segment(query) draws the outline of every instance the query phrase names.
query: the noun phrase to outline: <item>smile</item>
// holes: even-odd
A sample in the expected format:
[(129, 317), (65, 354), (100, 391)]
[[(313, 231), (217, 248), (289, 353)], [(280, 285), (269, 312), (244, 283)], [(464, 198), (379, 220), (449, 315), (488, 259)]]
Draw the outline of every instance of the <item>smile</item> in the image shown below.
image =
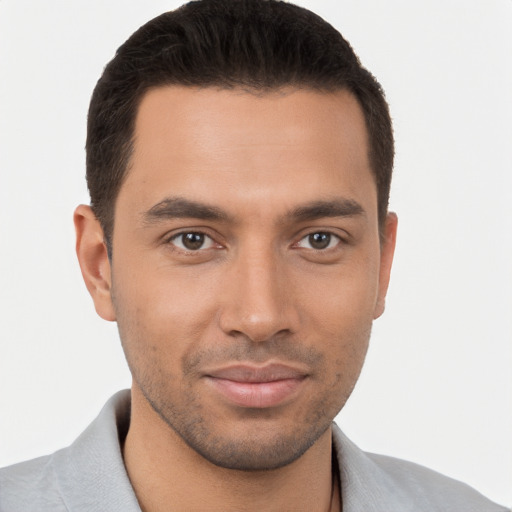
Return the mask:
[(272, 364), (264, 367), (255, 367), (243, 365), (229, 367), (209, 372), (205, 377), (210, 386), (225, 399), (235, 406), (249, 408), (267, 408), (281, 405), (295, 396), (308, 375), (297, 369), (279, 364)]

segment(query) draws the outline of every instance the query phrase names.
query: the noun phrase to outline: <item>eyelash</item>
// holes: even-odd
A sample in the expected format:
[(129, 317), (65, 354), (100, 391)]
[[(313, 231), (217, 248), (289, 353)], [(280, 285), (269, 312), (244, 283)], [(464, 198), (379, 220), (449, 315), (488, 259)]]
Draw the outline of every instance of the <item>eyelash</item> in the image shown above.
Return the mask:
[[(343, 240), (340, 236), (333, 233), (329, 231), (319, 231), (321, 230), (311, 232), (303, 236), (299, 241), (294, 244), (294, 247), (301, 248), (318, 252), (326, 252), (331, 249), (335, 249)], [(316, 235), (320, 235), (328, 237), (327, 242), (327, 246), (322, 248), (308, 247), (306, 248), (299, 245), (302, 242), (306, 240), (311, 246), (311, 237), (314, 237)], [(335, 242), (333, 246), (331, 242)]]
[[(177, 248), (177, 249), (187, 253), (198, 253), (205, 250), (212, 248), (216, 245), (220, 248), (220, 244), (216, 244), (216, 243), (212, 237), (206, 233), (202, 231), (194, 231), (183, 231), (179, 233), (175, 234), (168, 239), (167, 242)], [(181, 247), (176, 244), (176, 240), (177, 240), (188, 235), (194, 235), (199, 236), (204, 238), (203, 245), (209, 239), (209, 246), (205, 248), (201, 247), (197, 249), (191, 249), (184, 246), (183, 241), (181, 243)]]
[[(197, 230), (198, 231), (192, 230), (188, 231), (183, 231), (173, 235), (167, 240), (168, 244), (173, 245), (176, 249), (189, 254), (199, 253), (214, 248), (216, 244), (218, 248), (222, 248), (222, 244), (217, 244), (213, 238), (205, 232)], [(296, 242), (291, 246), (294, 248), (310, 250), (318, 253), (325, 252), (334, 249), (344, 241), (340, 236), (329, 231), (319, 230), (317, 231), (313, 231), (304, 235)], [(201, 246), (196, 249), (191, 249), (184, 246), (183, 238), (188, 235), (203, 237)], [(316, 235), (328, 236), (327, 246), (319, 248), (311, 247), (311, 238)], [(304, 241), (308, 241), (310, 246), (310, 247), (302, 247), (300, 244)], [(175, 242), (181, 238), (183, 242), (179, 245)], [(208, 243), (208, 247), (203, 247), (204, 243)], [(331, 245), (334, 240), (335, 244)]]

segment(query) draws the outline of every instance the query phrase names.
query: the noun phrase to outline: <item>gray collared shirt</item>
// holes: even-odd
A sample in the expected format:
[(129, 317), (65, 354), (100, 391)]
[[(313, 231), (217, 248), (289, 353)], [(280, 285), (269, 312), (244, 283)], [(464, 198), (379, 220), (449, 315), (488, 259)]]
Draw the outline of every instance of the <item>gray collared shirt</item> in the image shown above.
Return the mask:
[[(53, 454), (11, 466), (0, 470), (0, 512), (141, 512), (123, 462), (120, 441), (127, 433), (130, 411), (130, 391), (124, 391), (116, 394), (109, 400), (93, 423), (84, 431), (72, 445)], [(506, 512), (507, 509), (491, 502), (469, 486), (412, 463), (384, 456), (365, 453), (355, 446), (334, 423), (333, 428), (333, 441), (338, 460), (342, 494), (343, 512)]]

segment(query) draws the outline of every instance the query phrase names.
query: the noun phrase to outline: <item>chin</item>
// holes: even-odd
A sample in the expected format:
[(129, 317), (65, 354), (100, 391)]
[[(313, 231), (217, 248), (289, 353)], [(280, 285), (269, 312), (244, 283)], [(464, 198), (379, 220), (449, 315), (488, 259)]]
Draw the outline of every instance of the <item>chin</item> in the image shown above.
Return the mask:
[(210, 463), (218, 467), (232, 470), (253, 472), (275, 470), (286, 466), (298, 460), (318, 439), (328, 429), (328, 426), (313, 432), (293, 432), (289, 434), (280, 433), (276, 435), (240, 436), (236, 439), (232, 437), (220, 436), (205, 433), (198, 429), (194, 431), (188, 431), (181, 436), (188, 446)]

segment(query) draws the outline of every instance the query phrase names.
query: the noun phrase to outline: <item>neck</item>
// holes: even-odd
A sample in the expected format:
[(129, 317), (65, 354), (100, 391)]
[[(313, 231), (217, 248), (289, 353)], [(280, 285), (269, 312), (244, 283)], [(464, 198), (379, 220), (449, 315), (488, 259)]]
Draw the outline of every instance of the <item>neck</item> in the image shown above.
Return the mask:
[(332, 441), (330, 428), (297, 460), (282, 468), (265, 471), (239, 471), (219, 467), (209, 462), (187, 445), (155, 412), (137, 390), (133, 388), (131, 420), (123, 451), (126, 468), (142, 510), (146, 512), (162, 512), (170, 509), (193, 511), (260, 511), (279, 512), (284, 510), (305, 511), (330, 511), (334, 500), (336, 507), (331, 510), (339, 510), (339, 494), (337, 485), (333, 487), (331, 463)]

